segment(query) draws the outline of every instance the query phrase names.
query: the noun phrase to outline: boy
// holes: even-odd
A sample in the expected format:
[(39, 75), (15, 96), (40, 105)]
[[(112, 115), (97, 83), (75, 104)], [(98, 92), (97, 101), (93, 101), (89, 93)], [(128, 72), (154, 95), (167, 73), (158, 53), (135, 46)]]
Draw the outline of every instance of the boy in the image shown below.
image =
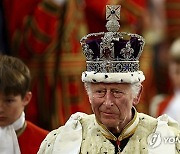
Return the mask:
[(31, 78), (30, 72), (28, 68), (20, 59), (13, 57), (4, 55), (0, 55), (0, 153), (7, 154), (36, 154), (39, 148), (40, 144), (47, 134), (49, 132), (36, 126), (30, 122), (25, 120), (24, 108), (30, 102), (32, 95), (31, 91), (29, 90)]

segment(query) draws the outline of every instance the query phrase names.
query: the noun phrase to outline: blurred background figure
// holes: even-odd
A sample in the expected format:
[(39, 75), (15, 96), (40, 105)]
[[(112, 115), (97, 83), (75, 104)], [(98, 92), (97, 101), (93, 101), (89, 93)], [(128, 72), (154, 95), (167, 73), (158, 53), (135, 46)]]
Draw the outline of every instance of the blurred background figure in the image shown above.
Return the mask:
[(161, 115), (165, 113), (167, 114), (176, 120), (180, 123), (180, 38), (178, 38), (178, 39), (174, 41), (169, 50), (169, 63), (168, 70), (169, 76), (171, 80), (170, 80), (172, 84), (173, 89), (170, 94), (171, 95), (165, 96), (167, 95), (158, 95), (154, 97), (151, 106), (151, 113), (153, 116), (157, 116)]
[(149, 106), (151, 106), (152, 98), (158, 94), (166, 95), (171, 93), (172, 89), (172, 87), (170, 79), (168, 73), (168, 62), (169, 58), (168, 57), (169, 49), (171, 44), (176, 38), (180, 36), (180, 21), (179, 23), (180, 15), (180, 9), (178, 6), (180, 5), (180, 1), (174, 0), (158, 0), (160, 1), (152, 0), (148, 0), (147, 3), (147, 9), (148, 13), (146, 17), (146, 24), (145, 28), (144, 35), (146, 42), (146, 44), (149, 48), (149, 54), (152, 56), (149, 56), (148, 60), (150, 61), (148, 70), (146, 76), (146, 80), (144, 84), (144, 90), (142, 98), (142, 102), (146, 102), (144, 103), (147, 104), (146, 109), (147, 113), (151, 114), (151, 110), (149, 113)]

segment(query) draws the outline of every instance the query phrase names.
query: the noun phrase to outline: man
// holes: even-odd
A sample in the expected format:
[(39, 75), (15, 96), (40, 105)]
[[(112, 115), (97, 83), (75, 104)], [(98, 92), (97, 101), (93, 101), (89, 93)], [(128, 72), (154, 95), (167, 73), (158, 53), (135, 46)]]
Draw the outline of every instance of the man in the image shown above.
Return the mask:
[(47, 134), (49, 132), (38, 127), (30, 122), (25, 120), (25, 115), (24, 110), (25, 106), (27, 106), (31, 99), (32, 95), (31, 91), (29, 90), (30, 86), (30, 82), (31, 78), (29, 69), (20, 59), (13, 57), (4, 55), (0, 55), (0, 154), (36, 154), (39, 148), (40, 144)]
[(144, 40), (140, 35), (123, 32), (117, 32), (120, 26), (118, 21), (120, 18), (120, 5), (106, 5), (106, 18), (108, 21), (106, 25), (108, 32), (104, 33), (104, 32), (89, 34), (81, 39), (82, 48), (87, 60), (87, 71), (82, 73), (82, 80), (85, 84), (85, 86), (94, 114), (90, 115), (86, 115), (85, 113), (77, 113), (71, 116), (65, 125), (51, 132), (42, 143), (38, 154), (89, 154), (108, 154), (121, 153), (125, 154), (154, 153), (178, 153), (180, 149), (179, 143), (170, 143), (162, 141), (165, 137), (172, 137), (174, 140), (180, 132), (178, 124), (174, 120), (170, 119), (166, 116), (163, 116), (158, 119), (155, 119), (147, 115), (137, 112), (134, 105), (138, 104), (142, 88), (141, 82), (145, 79), (142, 71), (139, 71), (139, 61), (138, 61), (144, 45)]

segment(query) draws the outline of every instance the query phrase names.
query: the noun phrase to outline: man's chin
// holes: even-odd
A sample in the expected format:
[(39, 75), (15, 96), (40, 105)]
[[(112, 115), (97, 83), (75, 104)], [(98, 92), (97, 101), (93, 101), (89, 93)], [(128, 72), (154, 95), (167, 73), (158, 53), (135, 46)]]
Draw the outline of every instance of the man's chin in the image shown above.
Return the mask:
[(113, 119), (102, 119), (101, 121), (103, 122), (101, 123), (107, 127), (113, 127), (115, 125), (116, 121)]

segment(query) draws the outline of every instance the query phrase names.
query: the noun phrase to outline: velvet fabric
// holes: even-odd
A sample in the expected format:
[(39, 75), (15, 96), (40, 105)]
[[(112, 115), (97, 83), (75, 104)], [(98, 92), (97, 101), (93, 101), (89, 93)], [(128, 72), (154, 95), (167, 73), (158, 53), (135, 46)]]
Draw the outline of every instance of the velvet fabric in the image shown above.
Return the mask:
[[(139, 52), (141, 51), (141, 47), (143, 43), (143, 41), (138, 39), (137, 37), (131, 37), (130, 40), (127, 40), (119, 38), (119, 40), (118, 41), (114, 40), (111, 42), (114, 43), (114, 61), (116, 61), (118, 57), (120, 59), (126, 60), (122, 55), (121, 50), (126, 47), (127, 42), (130, 41), (131, 47), (134, 51), (134, 53), (132, 53), (131, 59), (136, 60), (138, 60)], [(93, 39), (88, 39), (86, 43), (88, 44), (90, 49), (94, 52), (93, 57), (94, 60), (98, 58), (100, 58), (100, 44), (102, 41), (102, 39), (100, 38), (91, 38)]]

